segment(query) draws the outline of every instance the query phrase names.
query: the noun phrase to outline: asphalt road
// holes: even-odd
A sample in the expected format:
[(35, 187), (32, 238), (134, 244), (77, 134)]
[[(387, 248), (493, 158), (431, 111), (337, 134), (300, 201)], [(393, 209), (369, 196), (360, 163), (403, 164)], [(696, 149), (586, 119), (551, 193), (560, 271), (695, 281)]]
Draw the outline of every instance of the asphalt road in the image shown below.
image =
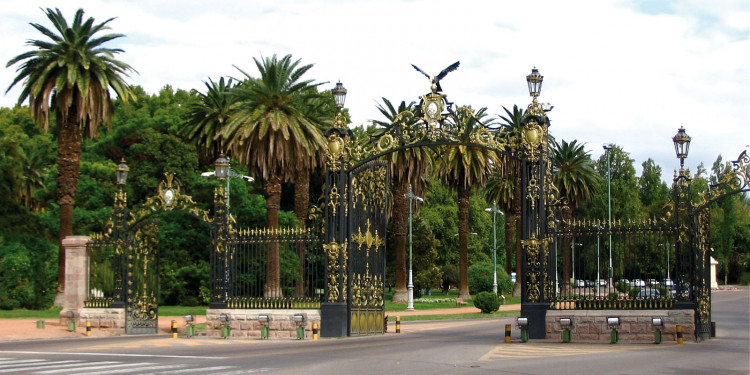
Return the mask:
[(278, 340), (272, 341), (208, 338), (172, 339), (167, 336), (132, 336), (10, 342), (0, 344), (0, 374), (158, 374), (237, 374), (260, 373), (289, 374), (608, 374), (750, 374), (750, 289), (739, 291), (714, 292), (713, 297), (713, 320), (717, 322), (717, 338), (701, 343), (686, 342), (682, 347), (668, 341), (659, 345), (562, 344), (551, 340), (520, 343), (517, 339), (518, 333), (514, 328), (514, 343), (503, 344), (504, 325), (513, 323), (513, 318), (402, 323), (402, 333), (359, 338), (308, 340)]

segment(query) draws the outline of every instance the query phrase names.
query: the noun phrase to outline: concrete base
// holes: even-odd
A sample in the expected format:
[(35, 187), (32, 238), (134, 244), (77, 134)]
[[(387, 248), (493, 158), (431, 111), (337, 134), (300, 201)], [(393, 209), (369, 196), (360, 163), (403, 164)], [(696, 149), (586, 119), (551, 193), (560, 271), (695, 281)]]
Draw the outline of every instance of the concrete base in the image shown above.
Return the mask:
[(297, 338), (297, 324), (294, 320), (294, 315), (301, 314), (306, 316), (304, 323), (306, 338), (310, 338), (312, 334), (312, 323), (321, 323), (321, 319), (320, 310), (314, 309), (291, 309), (287, 310), (273, 309), (208, 309), (206, 313), (207, 331), (209, 336), (221, 336), (221, 328), (227, 323), (220, 321), (220, 315), (225, 314), (229, 317), (230, 337), (251, 337), (260, 338), (261, 334), (261, 328), (265, 323), (258, 321), (259, 315), (267, 315), (271, 319), (268, 323), (269, 331), (269, 338)]
[(125, 308), (82, 308), (78, 322), (79, 326), (85, 326), (85, 322), (87, 321), (91, 322), (91, 327), (95, 328), (106, 329), (121, 330), (124, 334), (125, 322)]
[(610, 342), (611, 329), (607, 325), (607, 317), (620, 317), (621, 325), (617, 329), (620, 342), (653, 342), (655, 329), (652, 325), (652, 317), (661, 317), (665, 320), (662, 328), (662, 341), (676, 341), (676, 325), (681, 325), (683, 329), (683, 337), (685, 341), (696, 339), (695, 330), (694, 310), (682, 309), (674, 309), (670, 310), (548, 310), (546, 318), (546, 330), (547, 338), (561, 338), (562, 330), (560, 323), (560, 317), (572, 317), (571, 341), (598, 342)]
[(346, 303), (323, 303), (321, 310), (321, 337), (341, 337), (348, 336), (348, 311)]
[(548, 304), (530, 303), (522, 303), (521, 308), (521, 316), (528, 318), (529, 325), (528, 329), (529, 339), (545, 339), (546, 335), (545, 326)]

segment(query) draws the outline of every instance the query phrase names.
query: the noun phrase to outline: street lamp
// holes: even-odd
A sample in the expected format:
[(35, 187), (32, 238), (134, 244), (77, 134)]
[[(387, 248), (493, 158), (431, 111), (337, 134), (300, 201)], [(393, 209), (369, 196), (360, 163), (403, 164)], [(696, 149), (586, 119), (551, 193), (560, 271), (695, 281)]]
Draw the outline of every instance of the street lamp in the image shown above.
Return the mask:
[(331, 91), (333, 95), (336, 105), (339, 109), (343, 108), (344, 106), (347, 90), (339, 80), (336, 85)]
[(536, 99), (540, 94), (543, 81), (543, 76), (539, 73), (537, 68), (534, 67), (531, 74), (526, 77), (527, 82), (530, 95), (532, 96), (534, 101), (536, 101)]
[(492, 207), (484, 209), (487, 212), (491, 212), (493, 215), (493, 276), (493, 293), (497, 294), (497, 279), (496, 246), (496, 214), (504, 215), (503, 211), (497, 208), (496, 201), (493, 201)]
[[(610, 151), (613, 147), (613, 144), (604, 144), (603, 147), (607, 155), (607, 175), (608, 197), (608, 219), (607, 224), (611, 229), (611, 172), (610, 155)], [(612, 236), (610, 230), (609, 239), (609, 269), (608, 271), (609, 285), (612, 285), (613, 274), (612, 257)]]
[(121, 186), (125, 184), (126, 182), (129, 169), (124, 159), (125, 158), (122, 158), (116, 169), (116, 183)]
[(678, 133), (673, 137), (673, 142), (675, 147), (675, 151), (678, 159), (680, 159), (680, 169), (683, 170), (684, 164), (684, 160), (688, 155), (691, 138), (685, 131), (684, 127), (682, 126), (678, 129)]
[(206, 172), (201, 173), (201, 177), (206, 178), (213, 176), (221, 180), (226, 179), (227, 208), (230, 206), (230, 177), (237, 177), (249, 182), (253, 182), (254, 178), (237, 173), (232, 170), (231, 167), (230, 159), (223, 154), (221, 154), (215, 161), (214, 165), (215, 169), (214, 171)]
[(423, 202), (423, 198), (417, 196), (413, 193), (412, 188), (410, 183), (409, 185), (409, 192), (405, 195), (409, 200), (409, 262), (408, 285), (407, 284), (408, 292), (408, 299), (407, 310), (411, 311), (414, 309), (413, 304), (413, 287), (414, 289), (413, 281), (412, 258), (412, 203), (415, 199), (420, 202)]

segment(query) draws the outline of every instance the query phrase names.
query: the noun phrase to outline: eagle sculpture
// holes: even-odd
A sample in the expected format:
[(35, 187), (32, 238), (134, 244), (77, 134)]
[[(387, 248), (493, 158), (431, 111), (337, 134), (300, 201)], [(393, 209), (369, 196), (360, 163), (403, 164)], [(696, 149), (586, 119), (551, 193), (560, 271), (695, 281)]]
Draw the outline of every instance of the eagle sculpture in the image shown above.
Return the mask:
[(436, 76), (431, 76), (425, 72), (415, 65), (411, 64), (416, 70), (426, 76), (430, 80), (431, 84), (431, 89), (434, 93), (438, 92), (442, 92), (442, 90), (439, 82), (443, 78), (449, 73), (456, 70), (460, 66), (460, 61), (458, 61), (444, 69)]

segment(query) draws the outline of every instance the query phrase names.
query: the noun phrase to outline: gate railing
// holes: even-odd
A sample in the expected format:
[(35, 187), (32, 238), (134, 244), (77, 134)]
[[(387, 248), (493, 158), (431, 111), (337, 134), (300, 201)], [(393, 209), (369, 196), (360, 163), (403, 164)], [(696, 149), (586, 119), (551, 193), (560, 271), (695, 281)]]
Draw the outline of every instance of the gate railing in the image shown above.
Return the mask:
[[(226, 307), (236, 309), (315, 309), (320, 307), (325, 291), (325, 258), (319, 236), (310, 229), (284, 228), (278, 230), (258, 229), (242, 229), (228, 239), (227, 244), (229, 255), (225, 272), (228, 280)], [(279, 283), (282, 296), (267, 296), (269, 249), (276, 244), (279, 248)]]
[(554, 288), (549, 300), (549, 309), (671, 309), (678, 301), (689, 301), (690, 280), (688, 258), (678, 252), (677, 231), (671, 224), (656, 220), (645, 220), (636, 222), (575, 221), (571, 222), (564, 221), (555, 233), (554, 250)]

